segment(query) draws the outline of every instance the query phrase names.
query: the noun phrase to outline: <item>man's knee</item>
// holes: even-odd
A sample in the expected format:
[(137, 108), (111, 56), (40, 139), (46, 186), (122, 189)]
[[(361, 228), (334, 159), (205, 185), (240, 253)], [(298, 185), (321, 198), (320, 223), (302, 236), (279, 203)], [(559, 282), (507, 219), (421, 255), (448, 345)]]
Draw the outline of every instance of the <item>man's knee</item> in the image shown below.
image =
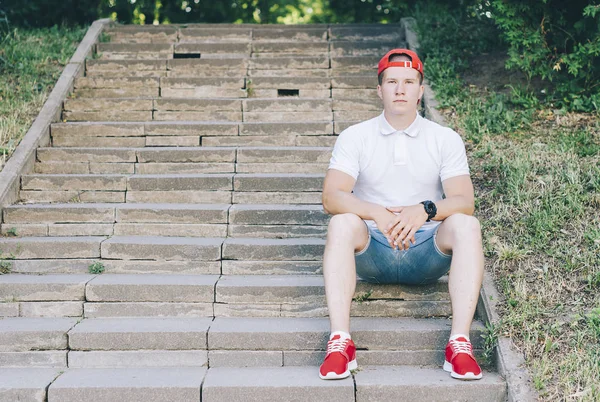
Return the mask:
[(344, 239), (351, 242), (356, 249), (363, 247), (368, 239), (368, 230), (362, 218), (352, 213), (346, 213), (342, 214), (337, 214), (331, 217), (328, 227), (328, 238), (335, 239)]
[(450, 229), (455, 239), (481, 237), (481, 226), (479, 221), (476, 217), (469, 215), (458, 213), (450, 216), (444, 220), (445, 225)]

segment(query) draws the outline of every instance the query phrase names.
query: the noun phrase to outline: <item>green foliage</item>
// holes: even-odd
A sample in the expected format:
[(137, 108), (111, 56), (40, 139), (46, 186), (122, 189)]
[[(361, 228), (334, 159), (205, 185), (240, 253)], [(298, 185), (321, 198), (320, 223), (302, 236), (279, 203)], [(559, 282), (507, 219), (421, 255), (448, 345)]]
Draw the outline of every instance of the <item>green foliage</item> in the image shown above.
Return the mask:
[(504, 40), (509, 44), (507, 67), (521, 70), (530, 78), (539, 77), (552, 86), (552, 101), (556, 106), (578, 111), (600, 110), (600, 6), (596, 0), (574, 0), (567, 2), (560, 0), (532, 0), (524, 2), (519, 0), (494, 0), (488, 3), (490, 9), (482, 8), (483, 12), (488, 12), (502, 32)]
[(104, 264), (101, 262), (99, 260), (88, 266), (88, 272), (92, 274), (100, 274), (104, 272), (105, 270)]
[(27, 27), (48, 27), (65, 24), (72, 25), (83, 25), (91, 22), (99, 17), (99, 4), (101, 0), (56, 0), (34, 1), (2, 0), (0, 3), (0, 26), (2, 21), (2, 15), (5, 15), (7, 22), (14, 26)]
[(11, 272), (12, 268), (12, 262), (3, 260), (0, 260), (0, 275), (4, 274), (8, 274)]

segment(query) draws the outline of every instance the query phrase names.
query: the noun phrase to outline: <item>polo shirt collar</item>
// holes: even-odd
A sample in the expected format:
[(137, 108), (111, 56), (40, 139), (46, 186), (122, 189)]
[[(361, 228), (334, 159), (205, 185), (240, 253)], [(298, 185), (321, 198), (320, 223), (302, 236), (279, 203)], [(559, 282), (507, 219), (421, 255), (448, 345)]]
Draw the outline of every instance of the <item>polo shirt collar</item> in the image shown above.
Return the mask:
[(420, 130), (421, 122), (423, 118), (417, 112), (416, 118), (410, 126), (405, 129), (401, 131), (396, 129), (391, 126), (385, 117), (383, 111), (379, 117), (379, 126), (381, 134), (385, 135), (389, 135), (398, 132), (402, 132), (413, 138), (417, 136)]

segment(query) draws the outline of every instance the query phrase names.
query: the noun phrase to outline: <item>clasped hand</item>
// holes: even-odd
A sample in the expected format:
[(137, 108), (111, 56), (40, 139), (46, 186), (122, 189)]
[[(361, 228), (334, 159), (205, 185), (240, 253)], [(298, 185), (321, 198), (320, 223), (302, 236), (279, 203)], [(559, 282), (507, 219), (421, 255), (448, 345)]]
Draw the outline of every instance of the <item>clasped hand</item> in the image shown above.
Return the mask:
[(416, 241), (414, 236), (426, 221), (428, 216), (421, 204), (411, 206), (391, 207), (385, 207), (389, 213), (381, 222), (377, 221), (377, 225), (380, 230), (385, 236), (393, 249), (399, 248), (403, 250), (408, 249), (411, 243), (414, 245)]

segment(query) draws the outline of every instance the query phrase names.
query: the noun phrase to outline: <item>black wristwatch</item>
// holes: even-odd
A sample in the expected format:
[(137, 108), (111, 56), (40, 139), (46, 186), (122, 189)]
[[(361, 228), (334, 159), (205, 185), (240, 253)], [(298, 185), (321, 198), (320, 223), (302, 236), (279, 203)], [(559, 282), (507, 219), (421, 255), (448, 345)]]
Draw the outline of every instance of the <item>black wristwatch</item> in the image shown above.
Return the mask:
[(436, 217), (437, 212), (437, 208), (435, 204), (431, 201), (427, 200), (420, 203), (424, 205), (424, 209), (427, 214), (428, 214), (428, 218), (426, 222), (430, 222), (432, 218)]

